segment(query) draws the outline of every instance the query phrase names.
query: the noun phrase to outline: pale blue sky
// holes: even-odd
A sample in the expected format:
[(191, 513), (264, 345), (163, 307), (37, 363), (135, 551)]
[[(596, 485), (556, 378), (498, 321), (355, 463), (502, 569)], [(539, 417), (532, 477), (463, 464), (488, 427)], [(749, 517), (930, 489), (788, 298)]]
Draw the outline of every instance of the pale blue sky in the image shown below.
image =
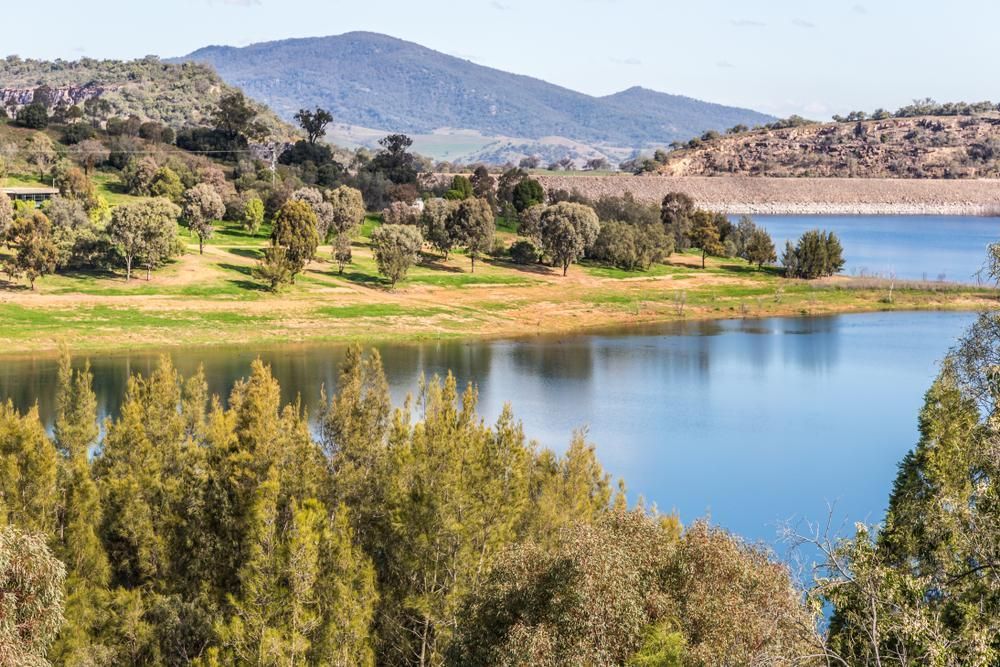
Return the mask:
[(4, 1), (0, 53), (39, 58), (178, 56), (209, 44), (245, 45), (253, 42), (367, 30), (386, 33), (482, 64), (536, 77), (592, 94), (607, 94), (635, 85), (756, 109), (783, 116), (794, 112), (820, 119), (857, 108), (898, 107), (924, 95), (943, 101), (992, 99), (999, 102), (997, 29), (1000, 24), (1000, 4), (992, 0), (842, 0), (461, 0), (166, 0), (49, 0), (43, 5)]

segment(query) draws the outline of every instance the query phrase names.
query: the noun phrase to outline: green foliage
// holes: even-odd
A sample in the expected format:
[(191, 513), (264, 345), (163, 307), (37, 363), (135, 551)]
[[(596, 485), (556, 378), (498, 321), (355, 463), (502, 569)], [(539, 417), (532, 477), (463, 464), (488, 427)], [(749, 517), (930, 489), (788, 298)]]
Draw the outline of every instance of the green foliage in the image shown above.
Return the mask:
[(373, 232), (371, 242), (373, 251), (379, 272), (390, 281), (391, 286), (395, 286), (398, 281), (405, 278), (409, 269), (418, 259), (423, 240), (420, 230), (413, 226), (388, 224), (380, 227)]
[(285, 259), (291, 272), (291, 283), (294, 279), (314, 257), (319, 244), (318, 221), (316, 215), (306, 202), (290, 199), (281, 209), (275, 219), (272, 234), (272, 245), (284, 248)]
[(683, 252), (690, 248), (692, 243), (691, 234), (695, 210), (694, 201), (687, 195), (683, 193), (668, 193), (662, 201), (661, 210), (661, 220), (667, 233), (673, 235), (675, 243), (675, 250)]
[(520, 240), (513, 243), (509, 250), (510, 257), (516, 264), (528, 265), (537, 263), (540, 258), (540, 251), (531, 241), (525, 240)]
[(466, 176), (460, 175), (454, 176), (450, 187), (444, 195), (445, 199), (452, 201), (459, 201), (468, 199), (474, 197), (474, 192), (472, 183)]
[(242, 214), (242, 226), (252, 235), (256, 235), (264, 221), (265, 213), (265, 209), (263, 201), (257, 197), (252, 197), (245, 203)]
[(534, 206), (545, 203), (545, 192), (541, 185), (537, 180), (529, 178), (524, 178), (514, 187), (511, 195), (512, 205), (519, 214)]
[(495, 220), (492, 208), (486, 199), (472, 198), (461, 201), (451, 209), (446, 223), (448, 235), (453, 242), (464, 247), (471, 261), (471, 271), (475, 272), (475, 262), (478, 257), (492, 249), (496, 229)]
[(590, 256), (628, 271), (648, 269), (653, 263), (660, 263), (671, 254), (673, 247), (673, 238), (666, 235), (658, 220), (650, 224), (632, 224), (612, 220), (602, 224), (601, 229)]
[(586, 205), (567, 202), (559, 202), (545, 209), (541, 214), (539, 220), (539, 236), (543, 250), (563, 271), (563, 276), (567, 274), (569, 265), (581, 259), (596, 241), (600, 230), (600, 225), (596, 213)]
[(16, 120), (19, 125), (30, 129), (41, 130), (47, 127), (49, 123), (49, 118), (47, 109), (44, 104), (36, 103), (32, 103), (21, 108), (16, 115)]
[(182, 216), (190, 231), (198, 237), (199, 243), (199, 253), (203, 255), (204, 242), (214, 234), (214, 221), (222, 218), (225, 213), (225, 206), (221, 197), (215, 189), (207, 183), (200, 183), (187, 190), (183, 196)]
[(35, 289), (35, 281), (40, 277), (54, 272), (58, 261), (58, 250), (55, 244), (49, 219), (40, 211), (34, 211), (16, 217), (7, 232), (6, 241), (14, 250), (14, 255), (5, 268), (10, 276), (24, 276), (29, 282), (31, 288)]
[(46, 665), (45, 655), (62, 622), (64, 566), (50, 553), (43, 536), (24, 532), (9, 526), (0, 529), (0, 664), (39, 667)]
[(291, 284), (293, 279), (294, 271), (293, 263), (289, 258), (288, 250), (282, 246), (272, 245), (264, 248), (262, 257), (255, 266), (253, 270), (253, 277), (265, 283), (272, 292), (276, 292), (284, 285)]
[(704, 270), (706, 256), (722, 256), (725, 252), (725, 247), (721, 241), (719, 227), (714, 215), (708, 211), (696, 210), (692, 216), (692, 224), (690, 232), (690, 240), (693, 246), (701, 250), (702, 267)]
[(114, 209), (107, 231), (109, 240), (124, 262), (126, 270), (126, 281), (131, 279), (133, 265), (138, 262), (146, 267), (148, 280), (150, 271), (169, 259), (174, 252), (177, 235), (177, 219), (181, 212), (180, 208), (166, 199), (157, 197), (153, 199), (137, 203), (123, 205)]
[(838, 237), (832, 232), (825, 232), (818, 230), (813, 230), (803, 234), (794, 247), (788, 241), (781, 260), (787, 276), (796, 278), (811, 279), (834, 275), (842, 270), (844, 264), (843, 250)]

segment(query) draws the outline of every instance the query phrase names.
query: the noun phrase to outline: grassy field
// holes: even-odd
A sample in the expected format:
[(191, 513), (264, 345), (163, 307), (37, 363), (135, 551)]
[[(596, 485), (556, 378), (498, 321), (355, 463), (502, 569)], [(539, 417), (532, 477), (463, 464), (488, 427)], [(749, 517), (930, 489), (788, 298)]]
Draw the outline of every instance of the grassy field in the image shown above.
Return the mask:
[[(568, 276), (544, 266), (521, 266), (502, 260), (480, 260), (473, 274), (469, 257), (454, 252), (447, 260), (430, 252), (394, 290), (378, 274), (367, 241), (379, 220), (370, 218), (354, 243), (354, 262), (341, 274), (330, 258), (331, 248), (322, 246), (316, 259), (294, 284), (277, 295), (265, 290), (252, 276), (252, 269), (267, 238), (268, 229), (253, 237), (234, 224), (219, 223), (203, 254), (198, 253), (196, 239), (181, 231), (188, 252), (147, 279), (141, 270), (129, 283), (119, 273), (54, 275), (39, 279), (33, 292), (22, 284), (0, 283), (0, 354), (49, 353), (64, 345), (76, 351), (103, 351), (193, 345), (265, 344), (318, 341), (376, 341), (520, 335), (669, 320), (823, 314), (879, 310), (976, 309), (995, 306), (997, 293), (990, 289), (942, 284), (896, 284), (891, 294), (888, 285), (846, 278), (810, 282), (786, 280), (773, 271), (759, 271), (740, 260), (711, 260), (704, 271), (696, 254), (680, 254), (646, 271), (627, 271), (586, 263), (571, 268)], [(500, 237), (510, 243), (514, 229), (501, 226)]]

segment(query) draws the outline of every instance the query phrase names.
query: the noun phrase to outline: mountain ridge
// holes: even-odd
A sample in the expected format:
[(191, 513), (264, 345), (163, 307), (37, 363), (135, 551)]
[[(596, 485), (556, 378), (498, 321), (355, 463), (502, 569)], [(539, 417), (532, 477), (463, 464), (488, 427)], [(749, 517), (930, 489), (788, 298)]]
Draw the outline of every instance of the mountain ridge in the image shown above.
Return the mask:
[(211, 64), (227, 83), (238, 86), (288, 119), (300, 108), (324, 107), (330, 110), (339, 124), (426, 135), (444, 128), (478, 131), (485, 136), (540, 140), (546, 137), (563, 137), (599, 148), (617, 148), (619, 153), (657, 147), (713, 129), (721, 130), (734, 125), (767, 123), (773, 118), (755, 111), (716, 104), (636, 86), (605, 96), (593, 96), (526, 75), (512, 73), (435, 51), (415, 43), (372, 32), (351, 32), (340, 35), (261, 42), (244, 47), (212, 45), (172, 61)]

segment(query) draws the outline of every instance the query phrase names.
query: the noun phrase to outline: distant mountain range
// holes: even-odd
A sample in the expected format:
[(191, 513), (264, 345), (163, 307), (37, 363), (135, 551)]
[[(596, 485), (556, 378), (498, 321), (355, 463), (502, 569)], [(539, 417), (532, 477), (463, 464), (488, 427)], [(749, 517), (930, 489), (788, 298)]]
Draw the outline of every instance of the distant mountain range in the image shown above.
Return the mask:
[[(286, 40), (251, 45), (243, 48), (211, 46), (176, 60), (211, 64), (225, 81), (241, 88), (288, 120), (300, 108), (324, 107), (332, 112), (339, 126), (332, 139), (367, 144), (380, 132), (398, 131), (424, 137), (424, 143), (441, 157), (470, 159), (530, 152), (581, 158), (601, 154), (616, 158), (644, 149), (664, 146), (675, 140), (688, 139), (710, 129), (721, 130), (739, 124), (753, 125), (769, 122), (774, 118), (754, 111), (709, 103), (636, 87), (607, 97), (594, 97), (532, 78), (489, 68), (392, 37), (373, 33), (357, 32), (337, 36)], [(453, 142), (441, 137), (457, 137)]]

